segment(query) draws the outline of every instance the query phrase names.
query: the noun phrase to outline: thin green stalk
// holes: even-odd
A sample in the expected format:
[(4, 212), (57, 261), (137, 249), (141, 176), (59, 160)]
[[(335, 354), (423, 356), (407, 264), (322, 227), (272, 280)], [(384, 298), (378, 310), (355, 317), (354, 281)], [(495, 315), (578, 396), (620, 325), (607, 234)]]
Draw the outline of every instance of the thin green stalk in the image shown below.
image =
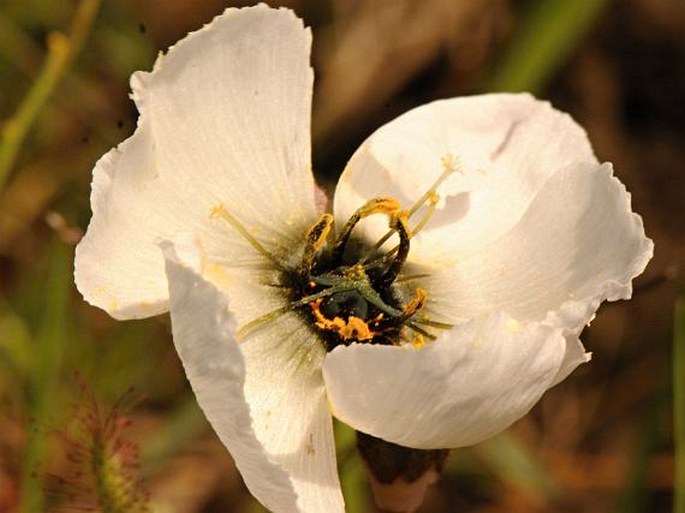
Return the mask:
[(22, 464), (22, 496), (21, 513), (43, 513), (45, 509), (43, 489), (44, 485), (43, 474), (40, 467), (47, 452), (47, 435), (48, 427), (56, 410), (55, 392), (58, 388), (58, 379), (64, 353), (67, 343), (66, 329), (71, 273), (71, 260), (66, 247), (59, 243), (55, 243), (52, 248), (49, 272), (45, 288), (45, 302), (41, 325), (37, 338), (38, 346), (33, 353), (36, 361), (30, 385), (31, 399), (30, 406), (31, 426)]
[(360, 457), (355, 457), (347, 460), (340, 468), (340, 482), (345, 500), (346, 510), (350, 513), (362, 513), (369, 510), (369, 497), (367, 473)]
[(90, 31), (91, 26), (99, 5), (99, 0), (82, 0), (78, 7), (70, 28), (68, 36), (57, 32), (50, 34), (47, 40), (47, 55), (40, 73), (27, 94), (19, 106), (13, 117), (6, 121), (0, 134), (0, 189), (2, 189), (15, 163), (22, 145), (29, 131), (46, 104), (50, 96), (56, 88), (71, 63), (83, 44)]
[(570, 1), (548, 0), (540, 0), (531, 5), (529, 12), (515, 32), (504, 56), (495, 69), (486, 85), (486, 89), (492, 91), (528, 91), (535, 92), (541, 90), (576, 46), (582, 37), (595, 22), (609, 0), (576, 0)]
[(685, 513), (685, 297), (681, 297), (676, 301), (675, 310), (673, 347), (673, 393), (674, 425), (675, 457), (674, 502), (674, 513)]
[(340, 481), (346, 505), (346, 510), (351, 513), (359, 513), (367, 511), (369, 503), (367, 473), (361, 458), (356, 451), (356, 432), (352, 428), (341, 422), (336, 421), (334, 426)]

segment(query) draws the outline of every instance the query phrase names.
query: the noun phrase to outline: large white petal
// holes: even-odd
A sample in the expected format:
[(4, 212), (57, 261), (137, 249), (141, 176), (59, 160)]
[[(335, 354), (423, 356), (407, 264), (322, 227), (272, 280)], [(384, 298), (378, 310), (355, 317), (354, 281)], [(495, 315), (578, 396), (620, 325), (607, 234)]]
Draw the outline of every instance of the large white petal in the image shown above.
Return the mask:
[(331, 419), (326, 400), (320, 368), (324, 350), (296, 317), (282, 317), (260, 333), (239, 344), (235, 340), (238, 323), (233, 312), (234, 305), (244, 302), (244, 297), (229, 297), (199, 275), (204, 259), (193, 245), (164, 243), (170, 290), (170, 305), (174, 342), (199, 403), (219, 436), (231, 453), (249, 489), (266, 507), (275, 512), (343, 512), (344, 507), (337, 474)]
[(540, 323), (520, 324), (504, 314), (494, 314), (488, 317), (459, 325), (430, 345), (417, 349), (412, 346), (351, 345), (337, 348), (327, 355), (324, 365), (324, 378), (334, 414), (356, 429), (404, 446), (425, 449), (451, 448), (475, 444), (501, 431), (530, 410), (555, 378), (562, 362), (565, 342), (559, 331)]
[(642, 272), (652, 255), (653, 245), (645, 236), (641, 218), (631, 211), (630, 198), (622, 184), (612, 176), (612, 166), (584, 163), (565, 166), (546, 182), (519, 223), (500, 239), (461, 259), (449, 269), (436, 272), (428, 281), (427, 288), (434, 297), (429, 307), (455, 321), (473, 318), (495, 310), (504, 310), (520, 320), (546, 320), (551, 326), (578, 330), (590, 320), (602, 300), (628, 299), (632, 293), (631, 280)]
[(315, 214), (313, 181), (310, 166), (310, 107), (313, 76), (309, 63), (311, 33), (291, 11), (260, 6), (244, 9), (230, 9), (197, 32), (192, 33), (159, 58), (152, 73), (137, 73), (132, 76), (133, 97), (141, 113), (136, 134), (98, 162), (94, 171), (92, 200), (93, 218), (76, 256), (76, 284), (87, 300), (120, 318), (141, 317), (166, 310), (168, 293), (163, 259), (155, 244), (159, 238), (170, 238), (182, 229), (197, 232), (208, 253), (238, 262), (256, 258), (236, 232), (211, 213), (220, 204), (267, 246), (277, 252), (297, 238), (312, 222)]
[[(561, 167), (578, 162), (597, 162), (584, 130), (567, 115), (526, 94), (493, 94), (436, 101), (409, 111), (379, 129), (366, 140), (353, 156), (340, 179), (335, 196), (335, 215), (344, 220), (368, 198), (391, 195), (408, 207), (426, 192), (442, 171), (441, 158), (451, 154), (460, 164), (460, 171), (452, 175), (438, 190), (442, 198), (435, 215), (428, 226), (413, 239), (413, 258), (434, 262), (452, 263), (463, 255), (481, 247), (503, 235), (518, 222), (543, 184)], [(373, 228), (374, 223), (367, 223), (375, 238), (387, 229), (387, 225)]]

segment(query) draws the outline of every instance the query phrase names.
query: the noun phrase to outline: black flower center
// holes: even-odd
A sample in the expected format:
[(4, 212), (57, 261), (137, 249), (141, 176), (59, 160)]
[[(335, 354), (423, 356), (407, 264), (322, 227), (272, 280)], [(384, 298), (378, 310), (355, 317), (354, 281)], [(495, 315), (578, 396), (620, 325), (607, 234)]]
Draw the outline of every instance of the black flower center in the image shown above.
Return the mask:
[[(277, 286), (285, 290), (286, 305), (242, 325), (238, 333), (239, 339), (267, 324), (288, 311), (296, 312), (320, 335), (326, 350), (330, 351), (341, 344), (362, 343), (397, 345), (408, 342), (421, 347), (427, 339), (436, 339), (435, 330), (451, 329), (453, 325), (428, 318), (423, 311), (427, 296), (425, 289), (410, 284), (426, 274), (409, 275), (403, 274), (410, 248), (410, 239), (427, 224), (438, 202), (437, 188), (456, 168), (448, 155), (443, 162), (444, 170), (430, 189), (408, 210), (401, 209), (398, 201), (391, 198), (372, 198), (355, 212), (344, 226), (337, 237), (333, 237), (333, 215), (326, 213), (306, 232), (300, 264), (290, 265), (264, 248), (242, 225), (236, 218), (220, 206), (212, 209), (212, 216), (220, 216), (230, 223), (258, 252), (268, 259), (281, 271)], [(353, 231), (361, 220), (372, 215), (383, 215), (389, 219), (389, 231), (374, 244), (353, 237)], [(425, 211), (411, 231), (407, 221), (424, 207)], [(396, 236), (399, 240), (398, 244), (388, 251), (383, 249), (386, 242)]]
[[(293, 303), (302, 305), (302, 313), (320, 334), (327, 350), (331, 350), (341, 344), (347, 345), (351, 343), (399, 344), (402, 340), (422, 344), (424, 336), (432, 336), (418, 324), (422, 321), (416, 314), (424, 305), (426, 294), (422, 288), (414, 289), (413, 298), (405, 299), (406, 294), (395, 284), (405, 263), (410, 247), (410, 234), (407, 224), (407, 212), (400, 209), (398, 202), (394, 199), (378, 198), (369, 201), (352, 216), (334, 241), (329, 241), (333, 220), (331, 214), (324, 214), (307, 233), (302, 265), (290, 278), (293, 285)], [(351, 236), (356, 225), (364, 218), (376, 214), (388, 216), (390, 233), (399, 235), (399, 244), (391, 251), (383, 253), (375, 246), (364, 243), (351, 244)]]

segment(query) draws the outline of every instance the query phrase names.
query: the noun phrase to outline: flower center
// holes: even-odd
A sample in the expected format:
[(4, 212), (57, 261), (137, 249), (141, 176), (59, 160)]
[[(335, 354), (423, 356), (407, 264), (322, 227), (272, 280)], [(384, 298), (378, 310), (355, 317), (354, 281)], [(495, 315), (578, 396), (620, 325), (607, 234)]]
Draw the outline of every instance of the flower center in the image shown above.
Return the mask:
[[(371, 200), (355, 212), (334, 242), (326, 244), (334, 220), (330, 214), (324, 214), (314, 226), (308, 231), (302, 264), (293, 282), (294, 301), (309, 306), (302, 311), (319, 332), (328, 351), (341, 344), (349, 344), (355, 342), (385, 344), (395, 344), (402, 340), (422, 345), (424, 336), (431, 335), (417, 324), (422, 321), (415, 316), (425, 303), (426, 293), (421, 287), (415, 289), (413, 298), (404, 304), (402, 292), (395, 286), (410, 249), (410, 232), (407, 226), (408, 212), (401, 210), (398, 202), (391, 198), (377, 198)], [(347, 250), (355, 226), (364, 218), (377, 214), (388, 216), (390, 231), (398, 234), (400, 242), (396, 249), (385, 254), (367, 244), (362, 244), (354, 250)], [(405, 326), (413, 331), (411, 336), (406, 332)]]
[[(399, 202), (392, 198), (375, 198), (368, 201), (351, 216), (336, 238), (332, 237), (333, 215), (326, 213), (306, 232), (301, 263), (295, 268), (283, 264), (244, 230), (238, 221), (225, 211), (217, 210), (213, 215), (221, 215), (243, 235), (261, 253), (277, 264), (281, 271), (281, 283), (287, 293), (288, 302), (285, 306), (255, 319), (242, 326), (238, 333), (239, 340), (288, 311), (295, 311), (318, 332), (327, 352), (340, 345), (363, 343), (394, 345), (409, 343), (419, 347), (424, 345), (426, 339), (436, 339), (436, 330), (450, 329), (452, 325), (432, 320), (422, 311), (429, 294), (422, 287), (409, 287), (407, 283), (426, 275), (412, 275), (402, 274), (410, 249), (411, 238), (428, 223), (438, 201), (437, 188), (456, 169), (449, 157), (443, 160), (444, 171), (429, 190), (408, 210), (401, 209)], [(354, 238), (352, 233), (360, 221), (375, 214), (388, 217), (389, 231), (374, 244)], [(412, 230), (408, 220), (425, 206), (424, 213)], [(398, 244), (389, 251), (383, 251), (384, 244), (394, 236), (399, 238)]]

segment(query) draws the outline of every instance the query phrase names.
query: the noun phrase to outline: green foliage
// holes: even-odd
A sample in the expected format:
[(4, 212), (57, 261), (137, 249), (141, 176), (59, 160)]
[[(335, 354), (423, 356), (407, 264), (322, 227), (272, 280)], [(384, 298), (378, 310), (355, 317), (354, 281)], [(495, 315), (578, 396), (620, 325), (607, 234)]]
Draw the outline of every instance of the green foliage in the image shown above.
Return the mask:
[(486, 87), (489, 91), (530, 92), (539, 92), (559, 69), (578, 44), (587, 31), (593, 26), (607, 4), (608, 0), (579, 0), (571, 1), (549, 0), (538, 0), (530, 3), (527, 14), (517, 27), (511, 41), (498, 65), (494, 68)]
[(42, 465), (47, 456), (47, 434), (60, 407), (55, 390), (59, 389), (59, 377), (64, 355), (68, 342), (66, 322), (68, 314), (71, 267), (69, 253), (61, 243), (55, 242), (51, 251), (45, 291), (45, 302), (42, 319), (32, 349), (34, 363), (29, 380), (29, 403), (31, 423), (23, 464), (22, 483), (22, 513), (41, 513), (45, 511), (45, 505), (43, 493), (44, 483), (44, 471)]
[(80, 49), (88, 35), (99, 4), (99, 0), (82, 0), (77, 10), (68, 36), (55, 32), (50, 34), (47, 39), (47, 53), (43, 67), (39, 75), (13, 117), (5, 122), (3, 126), (0, 140), (0, 191), (2, 188), (14, 164), (25, 137), (38, 116), (43, 110), (51, 95), (64, 75), (73, 59)]

